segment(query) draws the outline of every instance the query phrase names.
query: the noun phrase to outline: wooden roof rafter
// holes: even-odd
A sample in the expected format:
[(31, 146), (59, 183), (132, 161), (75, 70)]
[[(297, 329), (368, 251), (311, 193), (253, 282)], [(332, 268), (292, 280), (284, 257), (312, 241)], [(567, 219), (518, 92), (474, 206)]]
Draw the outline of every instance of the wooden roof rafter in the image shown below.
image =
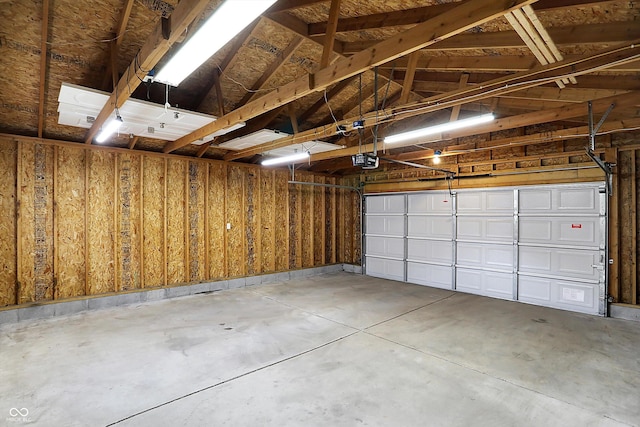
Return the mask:
[(374, 48), (363, 51), (349, 58), (345, 58), (315, 73), (295, 80), (268, 94), (233, 111), (213, 122), (185, 136), (165, 145), (163, 152), (170, 152), (193, 142), (218, 130), (224, 129), (268, 111), (282, 106), (311, 93), (319, 91), (340, 81), (427, 46), (503, 15), (510, 11), (535, 2), (535, 0), (469, 0), (448, 12), (441, 14), (398, 35), (377, 44)]
[[(633, 21), (625, 22), (588, 24), (575, 26), (552, 27), (547, 31), (557, 45), (578, 45), (622, 43), (640, 38), (640, 27)], [(525, 44), (515, 31), (497, 31), (499, 32), (468, 33), (460, 34), (422, 49), (427, 52), (431, 50), (439, 52), (476, 49), (526, 48)], [(347, 42), (341, 44), (343, 54), (354, 54), (375, 45), (377, 41), (367, 41), (365, 42)]]
[[(433, 141), (421, 141), (421, 145), (433, 142), (439, 142), (443, 140), (451, 140), (468, 136), (527, 126), (586, 115), (587, 111), (587, 103), (586, 103), (527, 113), (520, 115), (501, 118), (487, 124), (477, 126), (472, 129), (463, 129), (449, 132), (441, 138), (435, 137)], [(613, 97), (601, 98), (592, 102), (594, 113), (598, 114), (607, 110), (612, 103), (622, 108), (639, 103), (640, 92), (633, 92)], [(313, 162), (348, 156), (357, 154), (358, 150), (365, 152), (373, 152), (373, 144), (368, 144), (361, 147), (346, 148), (322, 153), (312, 154), (309, 161)], [(394, 144), (394, 148), (416, 145), (415, 140)]]
[(43, 0), (42, 14), (41, 33), (40, 69), (39, 93), (38, 112), (38, 129), (37, 131), (39, 139), (43, 137), (45, 117), (45, 110), (44, 112), (45, 102), (46, 76), (47, 62), (47, 55), (48, 49), (47, 50), (49, 20), (49, 0)]
[[(560, 77), (580, 75), (609, 67), (613, 64), (640, 59), (640, 45), (639, 40), (634, 42), (602, 51), (592, 55), (588, 55), (578, 60), (566, 60), (538, 67), (531, 70), (495, 79), (476, 86), (470, 86), (425, 99), (419, 102), (385, 111), (383, 117), (385, 121), (396, 120), (440, 110), (458, 105), (494, 97), (503, 94), (538, 86), (555, 80)], [(311, 140), (333, 136), (336, 132), (334, 124), (304, 131), (294, 137), (286, 137), (258, 146), (225, 155), (225, 160), (232, 160), (250, 156), (265, 151)], [(370, 114), (365, 119), (365, 127), (377, 125), (376, 117)], [(350, 120), (343, 120), (337, 124), (346, 126), (350, 125)], [(638, 91), (629, 94), (637, 96)]]
[[(101, 128), (116, 108), (121, 107), (141, 83), (146, 74), (145, 70), (151, 70), (169, 50), (173, 44), (183, 36), (184, 32), (195, 19), (199, 17), (209, 3), (209, 0), (183, 0), (175, 8), (167, 25), (163, 27), (163, 21), (158, 22), (152, 32), (139, 51), (114, 89), (108, 100), (98, 115), (85, 137), (85, 143), (90, 144)], [(164, 37), (168, 31), (168, 38)]]
[[(445, 3), (409, 9), (341, 19), (336, 29), (337, 33), (398, 26), (413, 25), (432, 18), (437, 15), (445, 12), (455, 7), (457, 3)], [(550, 0), (540, 0), (531, 7), (537, 10), (549, 10), (554, 9), (580, 6), (597, 5), (611, 3), (611, 0), (566, 0), (562, 1)], [(313, 37), (326, 34), (328, 22), (313, 23), (308, 25), (308, 35)]]

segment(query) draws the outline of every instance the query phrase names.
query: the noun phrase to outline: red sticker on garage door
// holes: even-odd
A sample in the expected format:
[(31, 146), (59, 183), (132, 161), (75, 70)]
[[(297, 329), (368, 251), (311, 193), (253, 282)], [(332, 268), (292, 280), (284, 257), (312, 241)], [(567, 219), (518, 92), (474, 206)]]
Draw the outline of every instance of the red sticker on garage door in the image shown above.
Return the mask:
[(575, 229), (575, 228), (580, 229), (578, 228), (582, 228), (582, 224), (572, 224), (572, 226), (571, 227)]

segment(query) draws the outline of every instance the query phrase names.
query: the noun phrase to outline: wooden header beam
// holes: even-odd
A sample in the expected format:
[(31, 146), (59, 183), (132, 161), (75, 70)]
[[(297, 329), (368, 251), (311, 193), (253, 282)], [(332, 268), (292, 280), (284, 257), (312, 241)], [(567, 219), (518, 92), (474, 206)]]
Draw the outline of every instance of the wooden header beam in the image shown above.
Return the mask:
[(144, 70), (151, 70), (169, 50), (176, 41), (182, 38), (188, 26), (203, 13), (210, 0), (183, 0), (176, 7), (168, 20), (168, 38), (163, 37), (163, 22), (162, 18), (156, 25), (153, 31), (127, 69), (118, 83), (105, 105), (100, 112), (92, 126), (86, 134), (85, 143), (90, 144), (102, 126), (112, 114), (115, 109), (121, 107), (141, 83), (145, 75)]
[(535, 2), (537, 0), (470, 0), (447, 12), (439, 15), (400, 34), (378, 43), (374, 47), (358, 53), (349, 58), (342, 59), (330, 66), (291, 82), (260, 98), (245, 105), (209, 124), (165, 145), (163, 151), (167, 153), (187, 145), (214, 132), (224, 129), (279, 107), (314, 92), (322, 90), (333, 84), (392, 60), (398, 58), (501, 16), (510, 11)]

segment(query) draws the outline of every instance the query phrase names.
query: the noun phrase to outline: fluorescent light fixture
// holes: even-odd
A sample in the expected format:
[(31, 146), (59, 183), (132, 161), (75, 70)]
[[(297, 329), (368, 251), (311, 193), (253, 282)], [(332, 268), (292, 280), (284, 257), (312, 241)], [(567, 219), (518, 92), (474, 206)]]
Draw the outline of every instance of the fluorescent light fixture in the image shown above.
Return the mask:
[(154, 80), (174, 86), (178, 86), (183, 80), (226, 44), (273, 4), (277, 0), (227, 0), (219, 6), (195, 34), (187, 40), (181, 48), (155, 76)]
[(105, 141), (120, 128), (123, 123), (121, 116), (118, 113), (115, 118), (114, 118), (105, 126), (100, 134), (96, 137), (96, 142), (101, 143)]
[(440, 164), (441, 160), (440, 155), (441, 157), (441, 153), (442, 154), (440, 150), (436, 150), (434, 153), (433, 162), (433, 164)]
[(493, 121), (495, 117), (492, 113), (483, 115), (446, 123), (438, 125), (407, 132), (389, 136), (384, 139), (385, 144), (391, 144), (404, 141), (437, 134), (480, 124)]
[(310, 155), (308, 151), (304, 151), (306, 152), (296, 153), (291, 155), (280, 157), (263, 160), (261, 164), (264, 166), (277, 165), (275, 164), (291, 163), (300, 160), (308, 159)]

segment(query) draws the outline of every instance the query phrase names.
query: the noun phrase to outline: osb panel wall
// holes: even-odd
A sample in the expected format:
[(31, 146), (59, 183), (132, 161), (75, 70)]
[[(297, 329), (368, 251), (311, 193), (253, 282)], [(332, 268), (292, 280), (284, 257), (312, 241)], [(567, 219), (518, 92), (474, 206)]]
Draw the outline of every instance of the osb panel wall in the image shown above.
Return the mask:
[[(115, 216), (117, 212), (115, 201), (116, 182), (116, 157), (115, 153), (103, 151), (89, 151), (87, 155), (89, 165), (88, 170), (87, 245), (86, 249), (88, 261), (88, 294), (93, 295), (116, 291), (115, 284), (115, 229), (116, 221)], [(23, 144), (26, 148), (29, 144)]]
[(16, 266), (16, 178), (17, 156), (18, 144), (11, 141), (0, 143), (0, 170), (4, 171), (4, 178), (0, 180), (0, 222), (0, 261), (0, 297), (0, 307), (16, 303), (16, 286), (17, 281)]
[(180, 159), (168, 159), (167, 192), (167, 244), (168, 284), (175, 284), (188, 281), (186, 271), (187, 264), (186, 259), (187, 228), (184, 223), (188, 220), (186, 193), (188, 166), (188, 161)]
[[(354, 235), (359, 226), (358, 197), (354, 191), (288, 183), (291, 178), (287, 169), (266, 169), (251, 165), (188, 159), (173, 156), (18, 137), (0, 137), (0, 166), (6, 173), (0, 185), (0, 220), (2, 268), (0, 272), (0, 306), (4, 306), (121, 292), (317, 266), (335, 262), (359, 262), (359, 236)], [(318, 184), (353, 185), (357, 181), (297, 172), (295, 180)]]
[(165, 226), (166, 221), (165, 208), (166, 159), (146, 156), (143, 160), (143, 184), (142, 191), (143, 219), (142, 223), (143, 235), (142, 274), (144, 287), (151, 287), (166, 284), (165, 267), (166, 263), (165, 252)]
[(86, 184), (85, 179), (86, 167), (85, 151), (77, 148), (63, 147), (57, 147), (57, 171), (55, 196), (56, 246), (56, 293), (55, 298), (60, 299), (85, 295), (85, 285), (86, 281), (85, 272), (85, 256), (84, 249), (86, 242), (85, 226)]

